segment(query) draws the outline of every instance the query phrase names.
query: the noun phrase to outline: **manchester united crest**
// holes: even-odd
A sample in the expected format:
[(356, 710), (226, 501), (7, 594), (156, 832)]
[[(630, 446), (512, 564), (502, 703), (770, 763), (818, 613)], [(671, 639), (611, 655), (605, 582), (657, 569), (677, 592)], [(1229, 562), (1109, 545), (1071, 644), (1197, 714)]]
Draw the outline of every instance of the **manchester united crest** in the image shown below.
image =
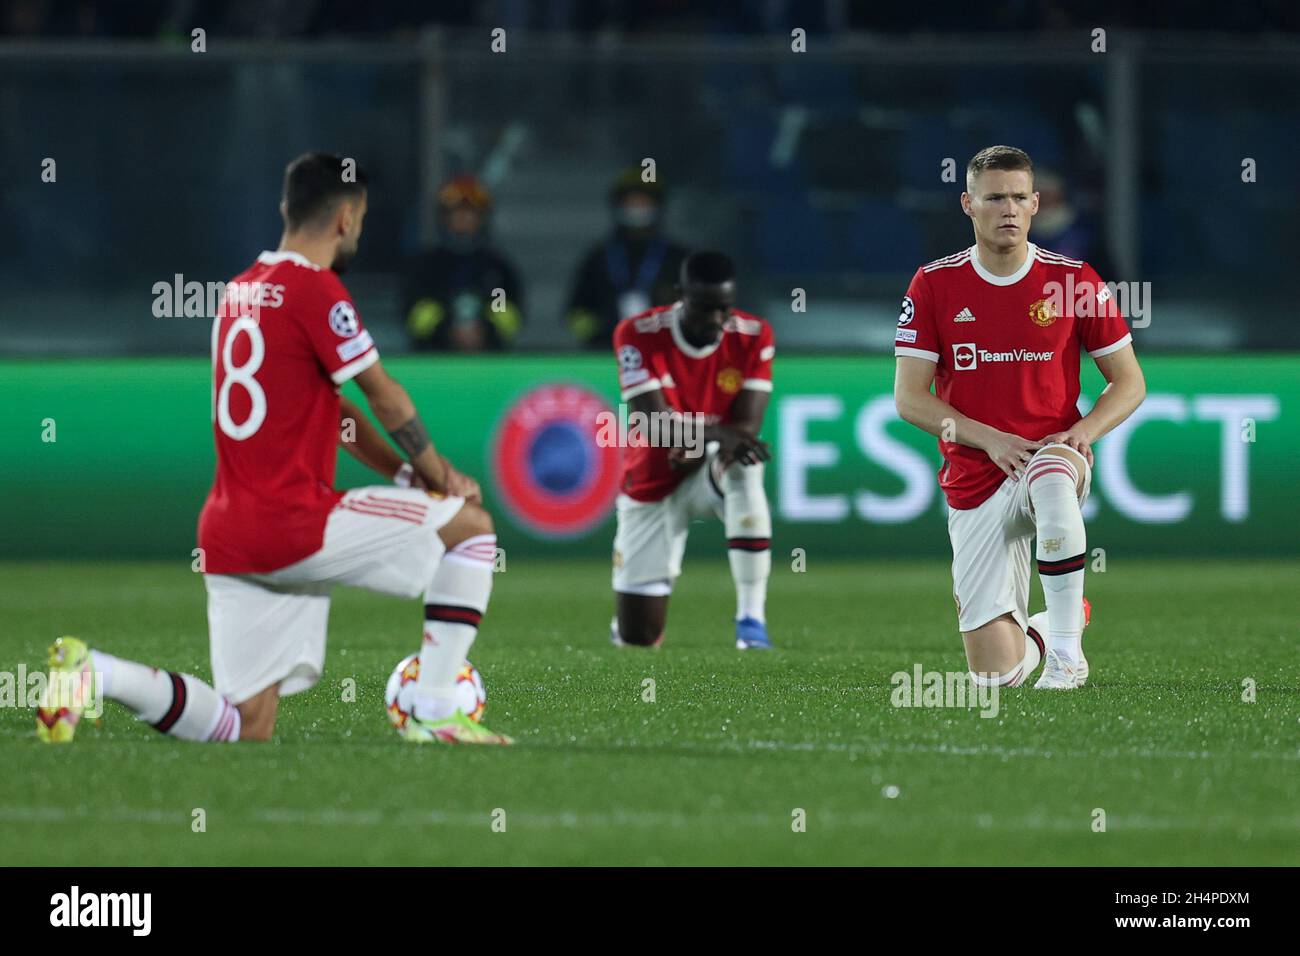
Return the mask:
[(1058, 318), (1058, 311), (1054, 303), (1046, 299), (1040, 299), (1031, 304), (1029, 308), (1029, 316), (1034, 323), (1041, 327), (1047, 327), (1053, 324)]
[(739, 391), (743, 383), (743, 375), (738, 369), (728, 367), (722, 370), (717, 374), (716, 383), (719, 388), (726, 394), (734, 394)]

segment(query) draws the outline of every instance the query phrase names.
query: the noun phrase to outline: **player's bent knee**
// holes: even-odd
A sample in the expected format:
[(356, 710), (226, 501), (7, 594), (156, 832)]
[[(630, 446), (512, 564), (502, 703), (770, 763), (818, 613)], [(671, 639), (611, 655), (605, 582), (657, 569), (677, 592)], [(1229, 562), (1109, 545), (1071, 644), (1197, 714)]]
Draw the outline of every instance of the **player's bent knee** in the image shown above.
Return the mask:
[(1045, 453), (1061, 458), (1070, 463), (1079, 475), (1083, 474), (1086, 468), (1086, 463), (1082, 455), (1073, 449), (1062, 446), (1050, 446)]
[(1082, 525), (1082, 504), (1080, 500), (1082, 489), (1082, 478), (1066, 472), (1063, 467), (1058, 466), (1028, 474), (1028, 498), (1032, 510), (1042, 529), (1045, 524), (1050, 527), (1063, 521)]
[(972, 674), (994, 675), (1000, 677), (1014, 672), (1023, 659), (1024, 633), (1009, 612), (971, 630), (962, 633), (968, 667)]
[(652, 630), (634, 631), (629, 634), (623, 632), (620, 628), (620, 637), (625, 646), (648, 647), (657, 647), (662, 644), (664, 636), (662, 632), (655, 634)]
[(639, 614), (630, 614), (625, 612), (618, 615), (618, 635), (623, 644), (629, 646), (640, 646), (644, 647), (655, 646), (662, 642), (663, 634), (663, 626), (655, 621)]
[(279, 687), (276, 685), (235, 706), (241, 718), (239, 740), (267, 741), (271, 739), (274, 731), (278, 706)]
[(1063, 446), (1050, 446), (1036, 454), (1030, 462), (1026, 470), (1031, 496), (1037, 483), (1054, 475), (1060, 475), (1059, 480), (1064, 480), (1068, 477), (1065, 472), (1071, 472), (1076, 494), (1082, 493), (1087, 466), (1082, 456), (1070, 448)]
[(466, 502), (449, 523), (439, 530), (439, 536), (449, 550), (464, 541), (474, 537), (495, 534), (494, 524), (490, 513), (480, 505)]
[(473, 509), (470, 520), (474, 530), (471, 536), (486, 535), (495, 535), (495, 529), (494, 522), (490, 513), (479, 504), (466, 505)]
[(666, 626), (667, 598), (618, 592), (617, 626), (619, 638), (627, 646), (657, 647), (662, 643)]
[(662, 627), (656, 627), (650, 622), (631, 622), (625, 623), (620, 620), (619, 629), (619, 637), (626, 646), (651, 647), (657, 647), (662, 643), (664, 634)]
[(761, 492), (763, 488), (764, 476), (764, 465), (761, 461), (753, 464), (744, 464), (737, 462), (727, 467), (722, 476), (722, 491), (727, 492), (739, 491), (752, 492)]

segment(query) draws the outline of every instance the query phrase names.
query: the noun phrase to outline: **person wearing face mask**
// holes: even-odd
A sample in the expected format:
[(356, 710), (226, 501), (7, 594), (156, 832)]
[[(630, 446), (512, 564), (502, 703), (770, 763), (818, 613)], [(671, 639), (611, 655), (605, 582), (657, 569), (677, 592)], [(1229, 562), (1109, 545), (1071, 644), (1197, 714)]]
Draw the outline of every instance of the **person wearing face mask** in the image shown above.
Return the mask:
[(610, 189), (609, 200), (614, 222), (612, 234), (589, 249), (577, 269), (565, 319), (576, 338), (588, 349), (609, 349), (614, 328), (624, 318), (676, 300), (675, 282), (688, 250), (662, 236), (664, 193), (659, 183), (643, 181), (641, 167), (631, 167), (623, 171)]
[(402, 309), (413, 350), (500, 351), (510, 347), (524, 321), (522, 288), (516, 267), (489, 243), (489, 223), (493, 200), (485, 186), (473, 175), (459, 175), (447, 181), (437, 195), (440, 244), (412, 260), (405, 279)]

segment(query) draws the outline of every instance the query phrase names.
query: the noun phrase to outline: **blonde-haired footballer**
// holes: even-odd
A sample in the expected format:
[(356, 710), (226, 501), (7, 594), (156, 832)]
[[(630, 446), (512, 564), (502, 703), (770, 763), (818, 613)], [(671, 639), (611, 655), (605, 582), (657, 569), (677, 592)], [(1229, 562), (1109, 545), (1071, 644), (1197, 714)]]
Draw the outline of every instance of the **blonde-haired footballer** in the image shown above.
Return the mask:
[[(1036, 688), (1071, 689), (1084, 686), (1090, 670), (1080, 642), (1091, 611), (1083, 596), (1086, 539), (1081, 507), (1090, 487), (1093, 443), (1129, 417), (1145, 398), (1145, 384), (1128, 329), (1109, 292), (1090, 265), (1035, 246), (1027, 240), (1038, 202), (1030, 156), (1011, 146), (992, 146), (971, 158), (961, 204), (975, 231), (974, 246), (918, 268), (904, 298), (896, 332), (896, 404), (900, 417), (938, 437), (944, 463), (938, 479), (948, 501), (955, 598), (969, 667), (978, 682), (1014, 686), (1029, 678), (1041, 659), (1045, 661)], [(1078, 412), (1080, 356), (1086, 351), (1109, 383), (1087, 416)], [(1027, 616), (1033, 543), (1047, 611)]]

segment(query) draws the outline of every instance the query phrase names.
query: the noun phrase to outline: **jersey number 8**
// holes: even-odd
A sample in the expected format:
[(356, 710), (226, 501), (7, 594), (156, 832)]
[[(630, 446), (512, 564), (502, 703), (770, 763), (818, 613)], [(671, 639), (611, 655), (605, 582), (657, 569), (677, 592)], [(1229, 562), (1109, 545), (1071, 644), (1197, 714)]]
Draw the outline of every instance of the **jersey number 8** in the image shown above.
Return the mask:
[[(245, 316), (237, 319), (231, 324), (220, 349), (220, 359), (224, 373), (220, 389), (214, 396), (214, 416), (222, 432), (236, 441), (243, 441), (255, 434), (264, 422), (268, 410), (265, 392), (254, 377), (265, 357), (265, 343), (259, 326), (254, 319)], [(241, 385), (246, 391), (250, 400), (250, 412), (243, 424), (235, 424), (230, 411), (230, 395), (234, 385)], [(233, 349), (235, 341), (241, 332), (248, 334), (250, 346), (249, 358), (244, 365), (233, 365)], [(214, 329), (214, 360), (217, 356), (216, 336), (220, 325), (219, 319)]]

